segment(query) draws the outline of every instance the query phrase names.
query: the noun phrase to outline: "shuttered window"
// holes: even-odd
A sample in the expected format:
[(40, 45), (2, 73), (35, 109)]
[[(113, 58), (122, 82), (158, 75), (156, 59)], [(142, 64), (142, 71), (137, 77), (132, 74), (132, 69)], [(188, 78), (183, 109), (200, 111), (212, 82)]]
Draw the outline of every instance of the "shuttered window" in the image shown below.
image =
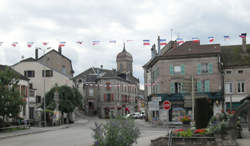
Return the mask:
[(205, 85), (205, 90), (204, 88), (205, 92), (210, 92), (210, 81), (209, 80), (205, 80), (204, 85), (205, 83), (204, 87)]

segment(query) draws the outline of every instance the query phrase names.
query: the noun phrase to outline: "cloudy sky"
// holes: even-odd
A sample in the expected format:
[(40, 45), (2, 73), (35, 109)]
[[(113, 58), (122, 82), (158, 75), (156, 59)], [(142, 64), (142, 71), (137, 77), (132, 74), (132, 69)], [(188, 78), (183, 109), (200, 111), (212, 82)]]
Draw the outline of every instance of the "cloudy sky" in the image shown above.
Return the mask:
[[(238, 35), (243, 32), (250, 33), (250, 0), (47, 0), (46, 0), (0, 0), (0, 42), (4, 42), (0, 48), (0, 64), (4, 64), (11, 65), (21, 60), (21, 56), (27, 57), (34, 57), (34, 47), (43, 47), (42, 42), (47, 41), (52, 48), (57, 49), (58, 42), (65, 41), (66, 45), (63, 49), (63, 54), (71, 59), (76, 75), (92, 66), (98, 67), (102, 65), (107, 69), (116, 68), (116, 56), (122, 49), (122, 44), (128, 40), (135, 40), (125, 45), (127, 49), (133, 56), (134, 62), (133, 66), (134, 70), (134, 74), (143, 84), (143, 71), (142, 67), (150, 58), (150, 46), (143, 46), (142, 40), (149, 39), (153, 45), (156, 41), (158, 34), (163, 39), (171, 40), (171, 29), (173, 29), (173, 40), (178, 36), (186, 40), (191, 40), (192, 37), (199, 37), (202, 44), (208, 44), (208, 36), (215, 36), (215, 42), (223, 45), (240, 44), (241, 40)], [(101, 40), (100, 44), (95, 46), (91, 45), (93, 40)], [(35, 42), (32, 48), (27, 47), (28, 40)], [(228, 41), (224, 41), (223, 36), (228, 35), (232, 38)], [(11, 42), (19, 42), (15, 48), (11, 46)], [(116, 40), (117, 44), (110, 44), (108, 40)], [(83, 41), (84, 45), (79, 45), (74, 42)]]

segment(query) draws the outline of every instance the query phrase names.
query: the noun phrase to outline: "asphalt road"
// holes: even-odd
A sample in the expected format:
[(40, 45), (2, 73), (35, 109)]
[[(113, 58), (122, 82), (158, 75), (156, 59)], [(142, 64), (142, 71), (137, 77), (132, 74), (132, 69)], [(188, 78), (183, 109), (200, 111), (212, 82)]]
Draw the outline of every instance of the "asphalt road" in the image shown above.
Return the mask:
[[(96, 118), (90, 118), (88, 123), (82, 124), (80, 121), (78, 122), (66, 129), (61, 129), (59, 130), (42, 133), (30, 135), (22, 136), (11, 138), (0, 140), (0, 146), (91, 146), (93, 143), (93, 133), (91, 129), (94, 125), (95, 122), (105, 122), (105, 120), (101, 120)], [(149, 146), (150, 144), (150, 140), (157, 137), (162, 136), (166, 134), (166, 129), (158, 128), (153, 128), (144, 123), (142, 120), (136, 120), (136, 125), (140, 128), (141, 132), (141, 135), (137, 142), (139, 142), (134, 146)]]

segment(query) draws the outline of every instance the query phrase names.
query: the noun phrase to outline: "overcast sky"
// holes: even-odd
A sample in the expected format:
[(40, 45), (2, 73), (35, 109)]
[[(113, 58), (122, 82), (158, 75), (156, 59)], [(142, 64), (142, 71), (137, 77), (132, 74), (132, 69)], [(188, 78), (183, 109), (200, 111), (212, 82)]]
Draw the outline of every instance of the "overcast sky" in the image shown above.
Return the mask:
[[(42, 42), (47, 40), (52, 48), (57, 49), (59, 41), (65, 41), (66, 45), (63, 49), (63, 54), (72, 60), (74, 70), (76, 75), (92, 66), (98, 67), (101, 65), (109, 69), (116, 68), (116, 56), (122, 49), (122, 43), (128, 40), (135, 40), (125, 45), (127, 50), (133, 55), (134, 63), (133, 62), (134, 74), (143, 84), (143, 71), (142, 66), (151, 58), (150, 46), (143, 46), (142, 40), (148, 39), (154, 44), (159, 34), (163, 39), (171, 40), (171, 35), (170, 30), (173, 29), (173, 40), (178, 36), (186, 40), (191, 40), (192, 37), (199, 37), (202, 44), (207, 44), (209, 35), (215, 37), (215, 43), (219, 43), (222, 45), (241, 44), (241, 40), (238, 35), (243, 32), (250, 33), (250, 0), (144, 0), (47, 0), (0, 0), (0, 42), (4, 42), (0, 48), (0, 64), (4, 64), (11, 65), (21, 60), (21, 56), (27, 57), (34, 57), (34, 47), (43, 47)], [(91, 45), (93, 40), (101, 40), (100, 44), (95, 46)], [(35, 42), (32, 48), (27, 47), (27, 41), (33, 41)], [(232, 38), (228, 41), (224, 41), (223, 36), (228, 35)], [(117, 44), (111, 44), (107, 42), (110, 40), (117, 40)], [(12, 47), (10, 43), (18, 41), (17, 47)], [(84, 44), (81, 46), (74, 42), (83, 40)]]

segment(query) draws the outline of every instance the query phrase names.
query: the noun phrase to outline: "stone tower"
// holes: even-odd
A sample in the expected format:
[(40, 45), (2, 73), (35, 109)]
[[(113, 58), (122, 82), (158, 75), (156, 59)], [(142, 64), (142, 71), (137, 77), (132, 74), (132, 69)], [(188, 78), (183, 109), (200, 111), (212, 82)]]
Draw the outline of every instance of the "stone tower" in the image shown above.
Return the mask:
[(132, 55), (128, 52), (126, 51), (125, 46), (125, 42), (124, 45), (122, 52), (118, 53), (117, 58), (116, 56), (117, 70), (118, 71), (122, 73), (131, 74), (132, 76), (133, 72), (133, 65), (132, 67), (133, 60)]

